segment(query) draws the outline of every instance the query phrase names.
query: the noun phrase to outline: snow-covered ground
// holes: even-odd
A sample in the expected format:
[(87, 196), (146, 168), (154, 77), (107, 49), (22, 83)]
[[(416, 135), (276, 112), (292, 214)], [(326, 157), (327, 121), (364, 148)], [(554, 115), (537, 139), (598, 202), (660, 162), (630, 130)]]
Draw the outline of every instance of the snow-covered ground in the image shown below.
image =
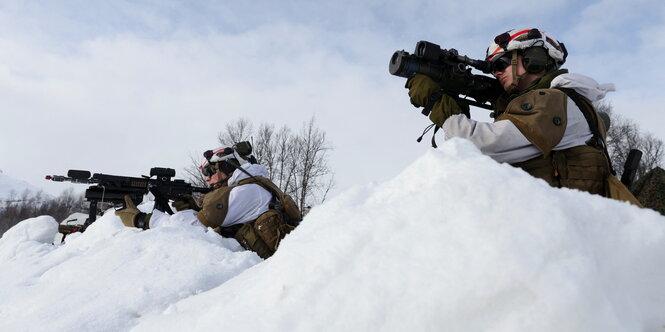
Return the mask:
[(296, 231), (288, 235), (273, 258), (263, 261), (251, 252), (241, 250), (237, 242), (193, 226), (181, 226), (176, 213), (170, 226), (144, 231), (124, 227), (111, 211), (97, 221), (83, 234), (69, 235), (65, 244), (50, 244), (58, 224), (48, 215), (23, 221), (0, 238), (0, 331), (500, 331), (663, 331), (665, 320), (665, 218), (653, 211), (567, 189), (554, 189), (512, 167), (495, 163), (467, 142), (454, 139), (425, 154), (389, 182), (357, 186), (314, 208)]

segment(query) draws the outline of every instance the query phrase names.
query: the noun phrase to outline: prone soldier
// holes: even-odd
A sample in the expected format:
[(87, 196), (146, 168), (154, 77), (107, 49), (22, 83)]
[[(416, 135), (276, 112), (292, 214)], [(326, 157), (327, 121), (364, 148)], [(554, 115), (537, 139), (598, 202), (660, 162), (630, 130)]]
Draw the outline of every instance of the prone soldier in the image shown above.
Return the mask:
[[(267, 169), (262, 165), (258, 164), (251, 154), (251, 145), (247, 142), (242, 142), (230, 147), (224, 147), (206, 151), (204, 155), (205, 159), (200, 169), (209, 185), (213, 190), (202, 197), (200, 205), (190, 196), (174, 202), (173, 206), (178, 210), (192, 209), (197, 212), (186, 222), (213, 228), (223, 236), (235, 238), (244, 248), (256, 252), (261, 258), (268, 258), (275, 252), (284, 236), (293, 230), (302, 217), (293, 200), (269, 180)], [(169, 216), (156, 209), (150, 214), (141, 213), (128, 197), (125, 202), (127, 207), (115, 212), (126, 226), (145, 229), (158, 227), (166, 222)]]

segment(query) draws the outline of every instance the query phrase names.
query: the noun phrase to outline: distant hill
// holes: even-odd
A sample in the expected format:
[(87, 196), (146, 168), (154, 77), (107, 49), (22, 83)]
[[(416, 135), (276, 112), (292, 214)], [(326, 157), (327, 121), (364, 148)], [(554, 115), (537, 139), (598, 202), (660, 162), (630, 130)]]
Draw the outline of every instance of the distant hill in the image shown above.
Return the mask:
[[(27, 190), (33, 195), (38, 192), (42, 190), (24, 181), (13, 178), (5, 174), (0, 169), (0, 201), (5, 201), (11, 198), (12, 200), (17, 199)], [(44, 194), (45, 197), (51, 197), (48, 195)]]

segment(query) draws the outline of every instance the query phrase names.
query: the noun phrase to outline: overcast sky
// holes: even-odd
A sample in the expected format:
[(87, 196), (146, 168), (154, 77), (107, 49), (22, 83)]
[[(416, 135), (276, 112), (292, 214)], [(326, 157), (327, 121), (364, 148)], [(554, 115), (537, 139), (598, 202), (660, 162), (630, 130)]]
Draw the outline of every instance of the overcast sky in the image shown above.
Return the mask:
[[(196, 1), (0, 1), (0, 169), (9, 176), (35, 184), (54, 194), (62, 188), (43, 180), (45, 174), (64, 174), (69, 168), (135, 176), (146, 174), (151, 166), (171, 167), (180, 171), (190, 163), (190, 155), (217, 146), (217, 136), (227, 123), (243, 117), (258, 125), (263, 122), (297, 129), (313, 115), (333, 146), (329, 161), (336, 174), (336, 192), (356, 185), (391, 178), (429, 147), (429, 136), (420, 144), (414, 142), (429, 121), (410, 105), (403, 79), (388, 74), (388, 60), (396, 49), (411, 51), (418, 40), (427, 40), (479, 59), (495, 35), (515, 27), (538, 27), (565, 43), (570, 53), (565, 69), (593, 77), (601, 83), (615, 83), (618, 91), (607, 95), (617, 112), (635, 120), (642, 128), (664, 139), (665, 71), (661, 58), (665, 51), (665, 2), (661, 0), (549, 1), (518, 0), (514, 1)], [(486, 110), (473, 110), (473, 118), (490, 121)]]

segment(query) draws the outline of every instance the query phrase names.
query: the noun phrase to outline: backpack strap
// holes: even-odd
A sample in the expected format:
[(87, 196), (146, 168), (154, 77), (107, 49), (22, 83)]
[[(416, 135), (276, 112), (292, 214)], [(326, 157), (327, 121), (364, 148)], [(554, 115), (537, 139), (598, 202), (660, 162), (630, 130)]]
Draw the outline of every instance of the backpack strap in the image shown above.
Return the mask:
[(573, 89), (569, 88), (555, 88), (562, 91), (573, 101), (583, 114), (586, 120), (593, 137), (585, 143), (588, 145), (602, 150), (607, 160), (608, 166), (612, 175), (617, 175), (614, 169), (607, 149), (605, 133), (600, 131), (599, 124), (599, 117), (591, 101)]
[(278, 204), (280, 200), (280, 193), (278, 192), (271, 186), (265, 182), (267, 179), (260, 176), (256, 176), (252, 178), (247, 178), (239, 181), (237, 185), (256, 184), (260, 186), (271, 194), (272, 198), (271, 203), (269, 209), (275, 209)]
[(273, 197), (273, 199), (279, 199), (279, 193), (275, 192), (272, 187), (265, 183), (265, 181), (263, 177), (259, 176), (256, 176), (252, 178), (247, 178), (240, 181), (239, 181), (237, 185), (254, 184), (256, 184), (260, 186), (269, 192), (270, 192)]
[(272, 199), (270, 209), (280, 212), (283, 216), (286, 223), (292, 226), (297, 226), (302, 219), (302, 213), (291, 196), (285, 193), (274, 183), (268, 178), (258, 176), (251, 179), (247, 179), (240, 182), (239, 184), (248, 184), (250, 183), (259, 185), (272, 194)]

